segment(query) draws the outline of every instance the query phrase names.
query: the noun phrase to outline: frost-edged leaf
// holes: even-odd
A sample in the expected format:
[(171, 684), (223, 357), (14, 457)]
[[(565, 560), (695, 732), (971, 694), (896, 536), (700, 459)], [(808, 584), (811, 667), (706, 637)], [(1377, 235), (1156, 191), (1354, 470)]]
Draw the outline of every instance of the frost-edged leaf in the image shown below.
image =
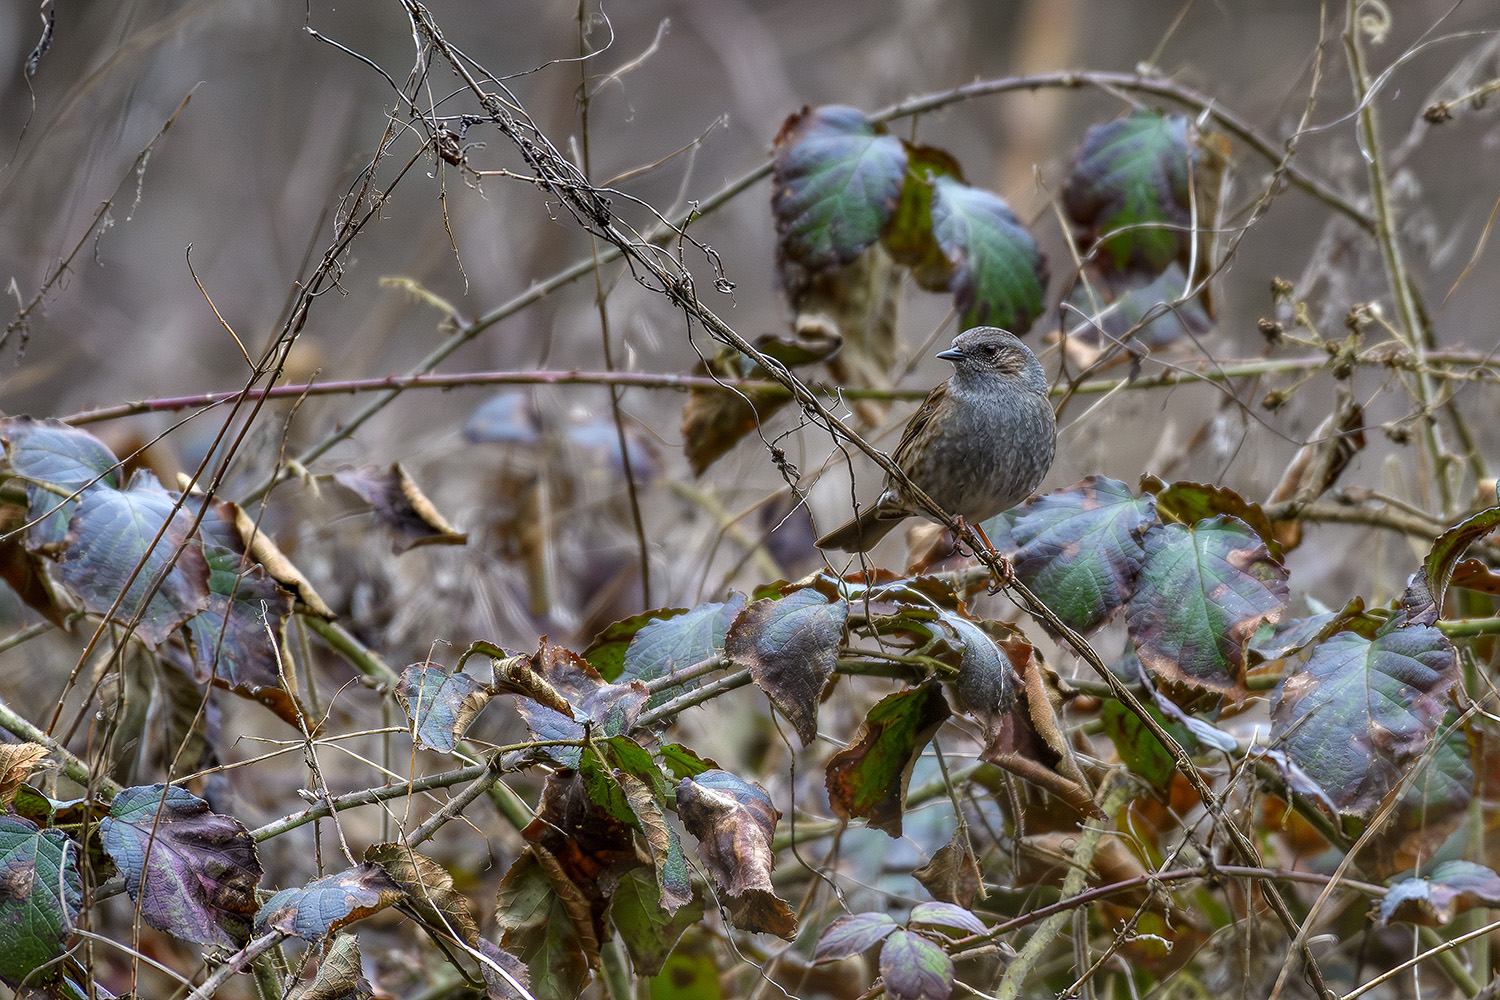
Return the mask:
[(257, 908), (255, 890), (263, 874), (252, 838), (238, 819), (211, 811), (206, 802), (182, 788), (158, 784), (125, 788), (113, 800), (109, 814), (98, 824), (102, 846), (125, 877), (126, 888), (149, 924), (185, 940), (236, 948), (248, 939)]
[(478, 940), (478, 927), (467, 897), (457, 890), (451, 873), (438, 862), (400, 843), (373, 844), (364, 852), (364, 861), (378, 865), (407, 894), (403, 905), (416, 915), (436, 934), (450, 936), (472, 945)]
[(874, 911), (840, 915), (819, 936), (813, 955), (814, 962), (839, 960), (859, 955), (882, 941), (899, 927), (894, 919), (886, 913)]
[[(136, 634), (153, 649), (209, 604), (209, 571), (201, 546), (186, 535), (192, 519), (187, 510), (174, 510), (176, 503), (149, 472), (138, 472), (124, 491), (97, 486), (85, 492), (70, 523), (59, 569), (60, 578), (90, 612), (105, 615), (114, 607), (113, 620), (122, 624), (141, 614)], [(145, 595), (160, 581), (147, 601)]]
[(1128, 600), (1145, 555), (1139, 536), (1156, 520), (1154, 501), (1148, 494), (1137, 499), (1124, 483), (1101, 476), (1091, 476), (1074, 486), (1037, 497), (1011, 516), (1010, 535), (1018, 547), (1012, 558), (1018, 576), (1070, 627), (1086, 633), (1108, 620)]
[(402, 674), (394, 692), (406, 711), (418, 740), (422, 745), (444, 752), (452, 752), (465, 731), (493, 694), (491, 690), (467, 673), (452, 673), (427, 663), (410, 665)]
[(1181, 114), (1164, 115), (1148, 109), (1139, 109), (1128, 116), (1089, 128), (1074, 154), (1063, 192), (1064, 208), (1088, 245), (1100, 239), (1099, 263), (1115, 272), (1140, 271), (1156, 275), (1185, 253), (1192, 237), (1191, 176), (1196, 139), (1190, 121)]
[(899, 928), (887, 937), (881, 948), (879, 966), (886, 993), (894, 1000), (946, 1000), (952, 993), (954, 973), (953, 961), (937, 943), (921, 934)]
[(613, 895), (609, 911), (611, 920), (628, 950), (637, 974), (654, 977), (660, 971), (683, 933), (704, 918), (706, 908), (701, 896), (694, 895), (681, 905), (669, 909), (664, 906), (659, 886), (646, 871), (638, 870), (626, 874)]
[(398, 554), (421, 545), (464, 545), (467, 537), (449, 524), (398, 463), (385, 468), (374, 466), (347, 467), (335, 471), (333, 479), (369, 504), (378, 518), (392, 534), (393, 550)]
[(883, 239), (883, 244), (896, 262), (907, 267), (918, 284), (929, 291), (947, 291), (952, 277), (953, 265), (933, 235), (932, 208), (935, 177), (949, 177), (963, 184), (964, 179), (960, 163), (945, 151), (934, 147), (907, 144), (908, 168), (896, 213)]
[[(703, 604), (677, 616), (649, 622), (637, 632), (623, 655), (623, 671), (626, 676), (643, 681), (651, 681), (723, 655), (728, 628), (747, 604), (744, 595), (733, 594), (727, 602)], [(696, 686), (697, 681), (689, 681), (686, 686)]]
[(898, 839), (901, 835), (905, 796), (911, 773), (922, 751), (951, 713), (938, 684), (929, 683), (915, 689), (887, 696), (871, 709), (851, 745), (833, 755), (827, 764), (825, 781), (834, 813), (843, 819), (859, 816), (868, 820), (870, 826)]
[(686, 828), (699, 842), (698, 853), (704, 868), (725, 897), (735, 925), (743, 930), (768, 932), (789, 939), (795, 934), (796, 922), (790, 907), (773, 892), (770, 875), (775, 859), (771, 842), (780, 813), (762, 787), (724, 771), (715, 770), (682, 780), (677, 787), (678, 814)]
[(14, 985), (64, 954), (64, 946), (74, 926), (82, 900), (82, 886), (72, 842), (57, 830), (40, 830), (31, 822), (0, 814), (0, 978)]
[(1388, 627), (1372, 640), (1352, 632), (1339, 632), (1308, 650), (1304, 663), (1288, 674), (1277, 690), (1270, 743), (1281, 747), (1289, 761), (1320, 788), (1341, 813), (1369, 818), (1401, 775), (1422, 756), (1447, 712), (1447, 692), (1458, 679), (1457, 656), (1450, 642), (1433, 626), (1404, 627)]
[(984, 325), (1000, 326), (1019, 335), (1025, 333), (1044, 309), (1048, 270), (1046, 260), (1029, 231), (1000, 197), (982, 189), (972, 188), (951, 177), (939, 176), (935, 181), (931, 209), (933, 236), (953, 267), (949, 288), (953, 292), (962, 328)]
[(1287, 600), (1286, 569), (1271, 559), (1263, 540), (1242, 522), (1222, 514), (1189, 527), (1174, 523), (1155, 527), (1146, 533), (1143, 544), (1145, 559), (1128, 605), (1128, 627), (1141, 663), (1159, 678), (1194, 689), (1212, 691), (1240, 701), (1243, 697), (1248, 643), (1262, 623), (1279, 619)]
[(827, 680), (832, 676), (848, 613), (848, 602), (841, 600), (830, 602), (814, 588), (802, 588), (782, 598), (755, 600), (736, 618), (725, 639), (725, 652), (736, 664), (748, 667), (755, 682), (788, 718), (806, 747), (816, 738), (817, 705)]
[(1453, 860), (1441, 863), (1422, 875), (1405, 879), (1392, 885), (1378, 907), (1378, 917), (1382, 926), (1394, 920), (1431, 926), (1441, 926), (1450, 923), (1455, 915), (1476, 906), (1500, 907), (1500, 876), (1491, 868), (1464, 860)]
[(776, 221), (780, 256), (812, 272), (845, 266), (880, 237), (896, 209), (905, 176), (907, 157), (901, 142), (852, 107), (832, 106), (803, 110), (787, 119), (776, 138), (773, 162), (772, 208)]
[(946, 936), (957, 937), (985, 933), (987, 929), (983, 922), (969, 909), (946, 902), (937, 901), (921, 903), (912, 908), (908, 921), (909, 926), (923, 925), (937, 929)]
[(377, 864), (364, 863), (313, 881), (302, 887), (281, 890), (268, 899), (254, 918), (257, 933), (276, 930), (309, 940), (316, 941), (352, 923), (365, 918), (400, 901), (405, 895), (401, 887)]
[(35, 522), (27, 533), (27, 549), (62, 543), (81, 494), (97, 487), (116, 489), (122, 484), (118, 460), (96, 437), (57, 420), (17, 416), (0, 418), (0, 441), (5, 444), (7, 462), (0, 469), (0, 481), (8, 473), (25, 479), (28, 502), (27, 522)]

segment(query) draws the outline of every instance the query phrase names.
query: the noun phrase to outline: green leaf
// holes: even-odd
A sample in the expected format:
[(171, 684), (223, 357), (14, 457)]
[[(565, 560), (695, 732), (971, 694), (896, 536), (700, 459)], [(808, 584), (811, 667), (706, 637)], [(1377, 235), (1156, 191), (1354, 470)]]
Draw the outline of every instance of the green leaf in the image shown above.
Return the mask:
[(1464, 860), (1453, 860), (1439, 864), (1423, 875), (1405, 879), (1392, 885), (1378, 907), (1378, 917), (1382, 925), (1398, 920), (1431, 926), (1447, 925), (1458, 913), (1476, 906), (1500, 907), (1500, 876), (1491, 868)]
[(901, 143), (852, 107), (829, 106), (790, 115), (776, 138), (773, 165), (772, 200), (781, 257), (814, 272), (844, 267), (879, 238), (894, 213), (904, 184), (907, 157)]
[(848, 603), (842, 599), (831, 603), (814, 588), (804, 588), (778, 599), (761, 599), (750, 604), (736, 619), (725, 637), (725, 653), (738, 665), (748, 667), (755, 682), (787, 717), (806, 747), (816, 739), (817, 706), (825, 685), (834, 671), (848, 613)]
[(899, 928), (886, 938), (880, 952), (880, 972), (888, 995), (894, 1000), (947, 1000), (952, 991), (954, 974), (953, 961), (935, 942), (925, 936)]
[(1093, 630), (1113, 616), (1130, 596), (1145, 555), (1139, 536), (1156, 520), (1154, 500), (1149, 495), (1136, 499), (1124, 483), (1101, 476), (1092, 476), (1073, 487), (1037, 497), (1011, 517), (1010, 535), (1018, 547), (1012, 558), (1018, 577), (1070, 627), (1085, 632)]
[(624, 668), (624, 657), (627, 649), (641, 629), (654, 622), (665, 621), (688, 612), (685, 608), (667, 608), (637, 614), (608, 625), (596, 635), (592, 643), (581, 654), (600, 674), (605, 680), (612, 681), (618, 679)]
[(1194, 689), (1212, 691), (1242, 701), (1248, 643), (1263, 622), (1278, 620), (1287, 601), (1286, 569), (1272, 560), (1263, 541), (1243, 521), (1220, 515), (1189, 527), (1173, 523), (1152, 528), (1144, 537), (1145, 558), (1126, 612), (1129, 630), (1142, 664), (1159, 678)]
[[(27, 821), (0, 814), (0, 977), (14, 986), (44, 965), (62, 956), (82, 901), (82, 886), (74, 853), (77, 847), (57, 830), (41, 830)], [(56, 966), (51, 974), (30, 980), (55, 978)]]
[(718, 769), (718, 765), (710, 759), (701, 757), (694, 751), (680, 744), (673, 743), (662, 745), (658, 752), (663, 764), (675, 779), (680, 779), (696, 776), (710, 770)]
[(123, 874), (130, 897), (138, 903), (142, 916), (153, 926), (185, 940), (236, 948), (248, 940), (257, 908), (255, 890), (263, 874), (254, 843), (245, 827), (236, 818), (212, 812), (206, 802), (180, 787), (159, 784), (126, 788), (113, 799), (109, 815), (99, 823), (101, 845)]
[(960, 182), (965, 181), (959, 163), (946, 151), (932, 147), (907, 144), (908, 166), (899, 204), (893, 219), (883, 238), (884, 245), (895, 261), (909, 268), (919, 286), (931, 291), (947, 291), (952, 278), (953, 265), (939, 245), (933, 233), (932, 208), (935, 177), (950, 177)]
[(1140, 108), (1126, 117), (1091, 127), (1074, 154), (1063, 192), (1063, 206), (1087, 243), (1099, 240), (1098, 264), (1114, 272), (1141, 271), (1157, 275), (1184, 252), (1192, 236), (1190, 165), (1196, 154), (1189, 120), (1181, 114), (1166, 115)]
[(522, 960), (530, 971), (530, 991), (539, 1000), (574, 1000), (582, 990), (589, 977), (589, 952), (597, 954), (598, 943), (584, 940), (565, 902), (535, 853), (526, 850), (514, 863), (503, 879), (498, 894), (495, 921), (502, 947)]
[(951, 713), (938, 684), (929, 682), (918, 688), (888, 696), (871, 709), (854, 741), (829, 759), (825, 779), (832, 809), (842, 820), (854, 816), (867, 818), (871, 827), (900, 838), (905, 795), (913, 768), (924, 748)]
[[(622, 673), (629, 678), (648, 681), (665, 676), (712, 658), (722, 656), (729, 627), (746, 605), (744, 595), (733, 594), (727, 602), (700, 605), (682, 614), (648, 623), (635, 634), (624, 653)], [(696, 687), (699, 681), (684, 683), (678, 690)]]
[(1397, 780), (1424, 754), (1448, 709), (1446, 694), (1458, 679), (1457, 656), (1449, 641), (1433, 626), (1412, 626), (1407, 628), (1389, 627), (1371, 640), (1352, 632), (1339, 632), (1308, 650), (1304, 664), (1287, 675), (1275, 693), (1271, 744), (1281, 746), (1287, 758), (1320, 788), (1341, 814), (1369, 818)]
[(989, 191), (970, 187), (948, 176), (935, 179), (931, 210), (933, 235), (954, 269), (949, 284), (961, 317), (961, 329), (982, 325), (1000, 326), (1017, 334), (1025, 333), (1043, 310), (1049, 268), (1034, 239), (1003, 200)]
[[(1116, 748), (1122, 762), (1134, 773), (1138, 775), (1160, 792), (1169, 786), (1176, 765), (1171, 754), (1135, 713), (1118, 701), (1109, 698), (1101, 707), (1101, 721), (1104, 731)], [(1146, 705), (1146, 710), (1180, 745), (1191, 750), (1195, 743), (1186, 726), (1168, 718), (1154, 706)]]
[(468, 727), (493, 694), (490, 688), (466, 673), (449, 673), (443, 669), (424, 662), (409, 667), (403, 672), (394, 692), (406, 710), (420, 744), (450, 754)]
[(79, 503), (75, 496), (96, 487), (117, 488), (121, 481), (118, 459), (91, 434), (56, 420), (18, 416), (0, 418), (0, 441), (6, 446), (7, 468), (0, 468), (0, 480), (5, 472), (27, 479), (28, 522), (35, 522), (27, 534), (27, 548), (33, 550), (44, 545), (61, 543), (65, 538), (69, 522)]
[(379, 865), (364, 863), (316, 880), (303, 887), (281, 890), (268, 899), (255, 918), (256, 933), (276, 930), (312, 941), (317, 941), (356, 921), (363, 919), (400, 901), (405, 893)]
[(696, 894), (673, 912), (666, 908), (658, 885), (647, 872), (638, 869), (626, 874), (616, 889), (610, 902), (609, 916), (629, 952), (638, 975), (654, 976), (661, 971), (677, 942), (685, 931), (703, 919), (706, 909), (702, 897)]
[[(201, 546), (187, 535), (192, 515), (185, 509), (177, 510), (173, 497), (162, 489), (150, 472), (138, 472), (124, 491), (98, 486), (86, 491), (70, 524), (59, 570), (60, 577), (88, 611), (105, 616), (115, 607), (111, 620), (124, 624), (140, 612), (140, 623), (135, 633), (152, 649), (161, 644), (188, 619), (209, 606), (209, 571)], [(147, 601), (147, 592), (159, 576), (162, 581)]]

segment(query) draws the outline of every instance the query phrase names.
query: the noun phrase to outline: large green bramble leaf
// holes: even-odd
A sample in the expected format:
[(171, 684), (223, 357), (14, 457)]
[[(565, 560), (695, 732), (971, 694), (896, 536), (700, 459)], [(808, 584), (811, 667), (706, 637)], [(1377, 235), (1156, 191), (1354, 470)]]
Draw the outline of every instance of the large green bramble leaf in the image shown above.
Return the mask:
[(908, 168), (898, 208), (882, 242), (895, 261), (909, 268), (915, 281), (929, 291), (947, 291), (952, 277), (953, 264), (938, 244), (933, 232), (932, 211), (935, 177), (950, 177), (960, 182), (965, 181), (960, 165), (949, 153), (933, 147), (907, 145)]
[(1424, 754), (1448, 711), (1447, 692), (1459, 678), (1455, 648), (1432, 626), (1399, 627), (1393, 624), (1370, 640), (1354, 632), (1339, 632), (1309, 649), (1301, 666), (1287, 676), (1276, 692), (1271, 741), (1282, 748), (1288, 760), (1317, 785), (1337, 809), (1345, 815), (1369, 818), (1398, 779)]
[(1139, 535), (1156, 520), (1154, 501), (1148, 494), (1136, 499), (1123, 482), (1093, 475), (1073, 487), (1037, 497), (1011, 517), (1010, 536), (1018, 547), (1012, 558), (1018, 575), (1069, 627), (1087, 632), (1106, 622), (1129, 598), (1145, 555)]
[(825, 684), (834, 671), (848, 613), (848, 601), (829, 601), (815, 588), (803, 588), (781, 598), (770, 598), (754, 601), (738, 616), (726, 635), (724, 651), (736, 664), (748, 667), (755, 682), (788, 718), (806, 747), (815, 740), (817, 707)]
[(64, 945), (71, 932), (82, 901), (82, 887), (71, 841), (57, 830), (40, 830), (27, 820), (0, 815), (0, 978), (13, 985), (64, 954)]
[(782, 257), (816, 273), (846, 266), (880, 237), (895, 211), (905, 178), (907, 155), (901, 143), (852, 107), (830, 106), (800, 112), (789, 117), (776, 138), (773, 165), (772, 203)]
[(890, 695), (875, 705), (864, 720), (857, 738), (828, 761), (825, 779), (832, 809), (842, 820), (854, 816), (866, 818), (871, 826), (899, 839), (906, 792), (916, 760), (951, 713), (938, 684), (929, 682), (915, 689)]
[(1271, 558), (1263, 540), (1242, 521), (1222, 515), (1187, 526), (1175, 523), (1152, 527), (1142, 540), (1145, 558), (1126, 609), (1129, 631), (1142, 665), (1161, 679), (1243, 700), (1248, 643), (1262, 623), (1278, 620), (1287, 602), (1286, 570)]
[[(181, 508), (148, 471), (137, 472), (125, 491), (98, 486), (85, 492), (69, 525), (66, 547), (59, 568), (61, 579), (90, 612), (105, 615), (119, 600), (112, 619), (123, 624), (140, 612), (137, 634), (152, 649), (163, 642), (183, 623), (209, 605), (209, 569), (200, 544), (187, 536), (192, 512)], [(147, 601), (146, 594), (158, 577), (162, 580)], [(124, 584), (135, 574), (128, 590)]]
[(235, 948), (247, 941), (257, 908), (255, 889), (263, 875), (253, 840), (244, 826), (232, 817), (212, 812), (205, 801), (177, 786), (154, 785), (125, 788), (113, 800), (109, 814), (99, 822), (101, 845), (125, 877), (126, 889), (139, 906), (142, 915), (152, 926), (186, 940)]
[(1044, 298), (1048, 275), (1046, 260), (1035, 241), (1006, 203), (994, 193), (965, 185), (949, 176), (936, 177), (930, 213), (935, 240), (954, 268), (948, 288), (953, 292), (963, 328), (994, 324), (1021, 335), (1044, 310)]
[[(700, 605), (680, 615), (648, 623), (637, 632), (624, 653), (623, 674), (632, 679), (650, 681), (724, 654), (725, 641), (730, 625), (747, 604), (742, 594), (733, 594), (727, 602)], [(695, 687), (698, 681), (688, 681), (683, 687)]]
[(1191, 239), (1191, 163), (1196, 154), (1191, 124), (1185, 116), (1140, 109), (1126, 117), (1091, 127), (1075, 152), (1063, 193), (1064, 208), (1088, 241), (1100, 240), (1100, 266), (1115, 272), (1142, 271), (1155, 276), (1181, 255)]

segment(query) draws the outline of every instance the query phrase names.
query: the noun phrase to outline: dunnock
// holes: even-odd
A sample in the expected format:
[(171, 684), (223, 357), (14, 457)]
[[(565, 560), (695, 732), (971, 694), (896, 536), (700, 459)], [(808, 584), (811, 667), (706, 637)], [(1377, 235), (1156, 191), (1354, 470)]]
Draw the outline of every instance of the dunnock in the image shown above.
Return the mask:
[[(1028, 497), (1052, 465), (1055, 443), (1055, 416), (1047, 397), (1048, 385), (1044, 370), (1032, 352), (1012, 333), (992, 327), (977, 327), (957, 335), (950, 348), (936, 355), (955, 364), (954, 375), (932, 390), (904, 430), (892, 458), (905, 475), (943, 509), (974, 524), (1008, 509)], [(929, 516), (915, 505), (904, 487), (888, 478), (877, 504), (816, 542), (819, 548), (858, 552), (868, 551), (902, 520), (913, 515)]]

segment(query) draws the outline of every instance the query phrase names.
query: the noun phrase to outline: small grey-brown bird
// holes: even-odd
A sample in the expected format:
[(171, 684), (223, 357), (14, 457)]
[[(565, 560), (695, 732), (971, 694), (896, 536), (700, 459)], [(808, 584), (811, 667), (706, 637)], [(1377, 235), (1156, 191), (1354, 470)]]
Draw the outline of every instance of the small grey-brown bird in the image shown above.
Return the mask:
[[(974, 525), (1014, 506), (1029, 496), (1051, 467), (1055, 448), (1055, 416), (1047, 397), (1048, 383), (1040, 362), (1014, 334), (994, 327), (977, 327), (957, 335), (950, 348), (936, 355), (955, 364), (954, 375), (932, 390), (906, 426), (892, 459), (908, 478), (942, 508)], [(887, 477), (883, 492), (876, 504), (817, 541), (818, 548), (858, 552), (868, 551), (904, 518), (928, 514), (915, 505), (904, 485)]]

